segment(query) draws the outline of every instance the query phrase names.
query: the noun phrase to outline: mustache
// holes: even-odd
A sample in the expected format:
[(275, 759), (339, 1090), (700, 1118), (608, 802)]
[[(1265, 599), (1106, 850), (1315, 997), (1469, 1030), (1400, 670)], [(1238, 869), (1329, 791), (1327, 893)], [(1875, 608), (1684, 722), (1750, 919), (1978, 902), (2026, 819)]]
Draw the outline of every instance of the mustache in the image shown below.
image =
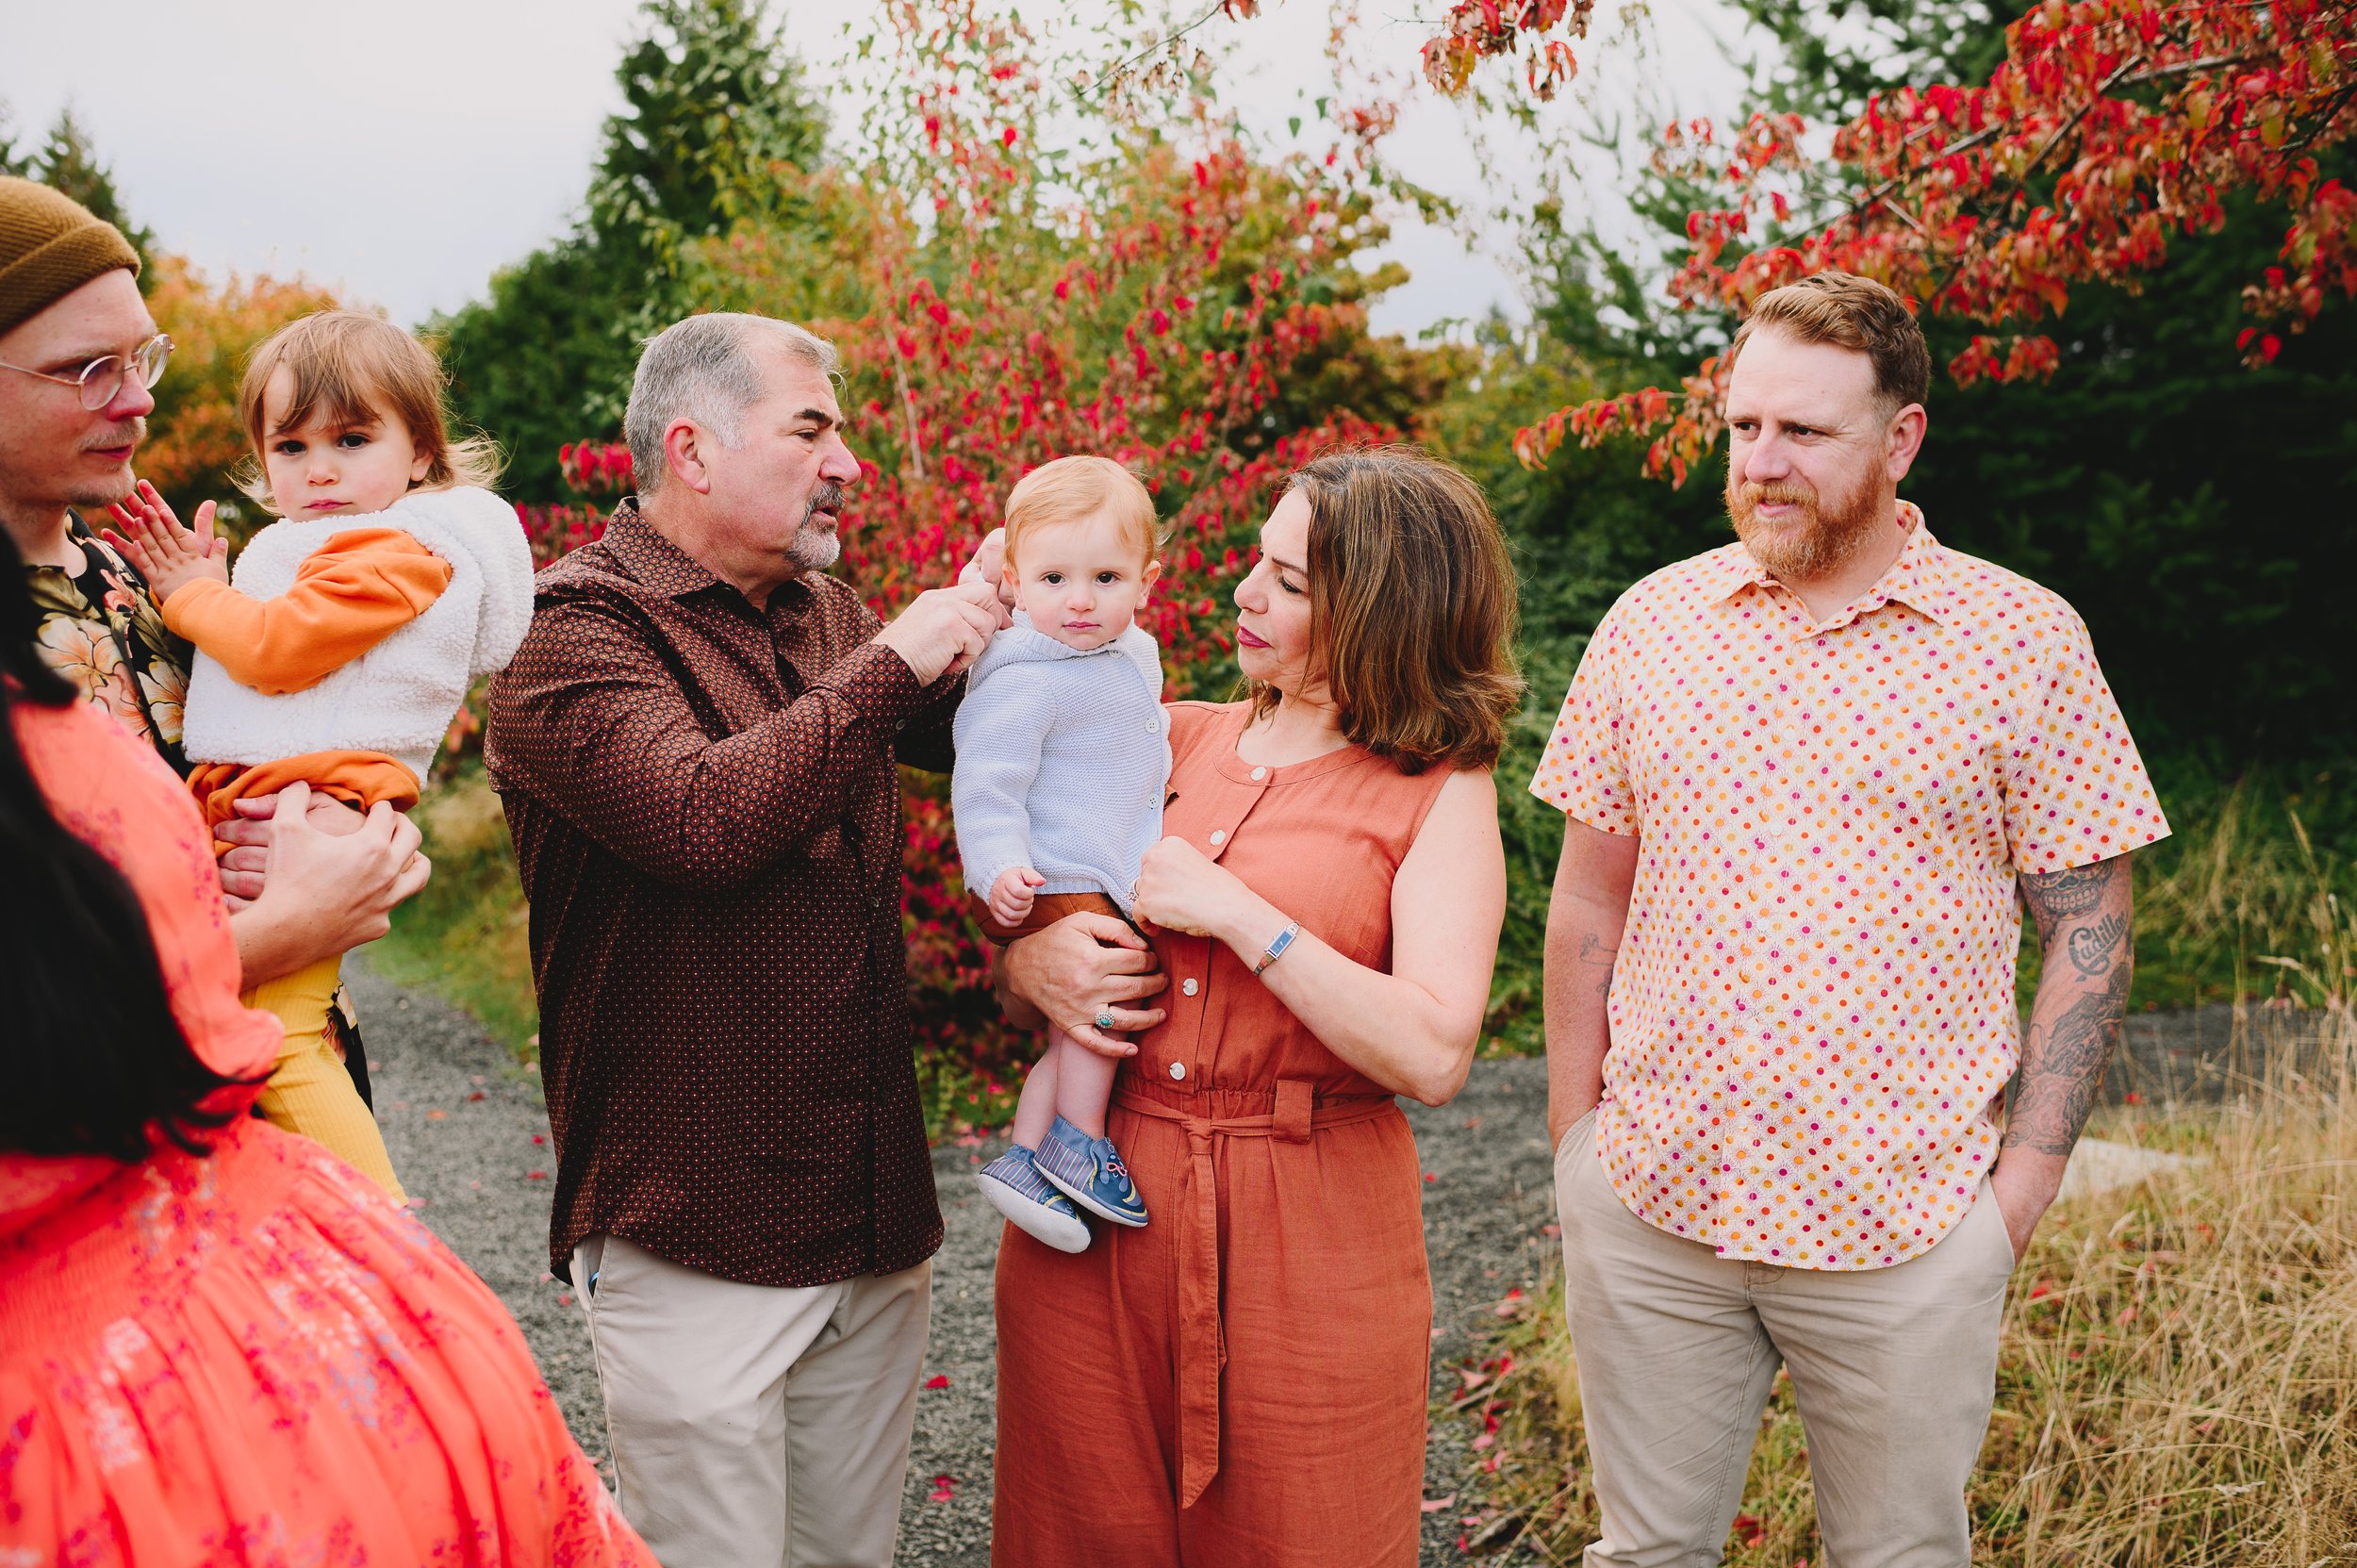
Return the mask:
[(138, 417), (123, 423), (104, 440), (92, 443), (87, 450), (96, 450), (123, 445), (124, 436), (134, 445), (143, 442), (147, 434), (147, 421), (145, 417)]
[(847, 492), (842, 486), (833, 482), (822, 482), (814, 491), (805, 507), (803, 521), (806, 525), (814, 514), (822, 509), (840, 515), (847, 499)]
[(1813, 504), (1816, 499), (1813, 489), (1801, 484), (1788, 482), (1747, 483), (1739, 487), (1739, 499), (1748, 506), (1755, 507), (1765, 504)]

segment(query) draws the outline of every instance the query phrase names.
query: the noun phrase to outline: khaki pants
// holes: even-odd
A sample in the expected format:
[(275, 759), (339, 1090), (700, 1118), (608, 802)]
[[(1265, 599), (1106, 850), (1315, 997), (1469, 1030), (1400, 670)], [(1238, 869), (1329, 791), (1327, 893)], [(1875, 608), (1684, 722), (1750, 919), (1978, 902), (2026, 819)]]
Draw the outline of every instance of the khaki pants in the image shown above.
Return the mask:
[(666, 1568), (886, 1568), (893, 1557), (929, 1313), (931, 1264), (812, 1288), (762, 1287), (726, 1279), (665, 1260), (621, 1238), (599, 1234), (585, 1239), (574, 1254), (573, 1276), (589, 1325), (606, 1411), (621, 1510)]
[(1680, 1568), (1718, 1563), (1739, 1504), (1750, 1455), (1779, 1363), (1788, 1371), (1805, 1432), (1825, 1568), (1967, 1568), (1971, 1552), (1964, 1493), (1989, 1420), (2004, 1289), (2015, 1261), (2003, 1220), (1986, 1182), (1965, 1218), (1928, 1252), (1895, 1266), (1853, 1272), (1815, 1271), (1732, 1260), (1640, 1219), (1621, 1202), (1595, 1151), (1593, 1114), (1568, 1132), (1557, 1153), (1556, 1179), (1567, 1278), (1566, 1300), (1603, 1536), (1585, 1552), (1588, 1568)]

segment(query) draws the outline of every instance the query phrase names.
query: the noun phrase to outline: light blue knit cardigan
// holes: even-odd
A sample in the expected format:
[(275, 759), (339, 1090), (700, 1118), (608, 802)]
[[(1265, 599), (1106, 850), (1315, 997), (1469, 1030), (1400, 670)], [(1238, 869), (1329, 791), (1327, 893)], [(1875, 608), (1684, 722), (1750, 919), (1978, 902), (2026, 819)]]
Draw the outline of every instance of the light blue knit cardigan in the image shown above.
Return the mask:
[(953, 818), (966, 887), (984, 899), (1001, 872), (1028, 865), (1047, 879), (1040, 893), (1102, 892), (1128, 913), (1144, 852), (1159, 836), (1170, 760), (1167, 714), (1160, 701), (1162, 675), (1155, 640), (1134, 625), (1102, 648), (1079, 652), (1038, 631), (1017, 611), (1013, 627), (997, 633), (968, 673), (967, 689), (954, 718)]

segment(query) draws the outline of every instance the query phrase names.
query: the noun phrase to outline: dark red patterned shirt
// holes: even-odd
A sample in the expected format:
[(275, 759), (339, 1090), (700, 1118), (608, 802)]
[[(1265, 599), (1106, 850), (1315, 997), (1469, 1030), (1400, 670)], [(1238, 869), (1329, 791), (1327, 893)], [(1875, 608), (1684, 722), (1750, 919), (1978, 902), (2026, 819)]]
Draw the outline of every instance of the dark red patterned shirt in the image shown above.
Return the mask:
[(959, 680), (922, 689), (900, 656), (871, 642), (880, 621), (845, 583), (817, 573), (774, 591), (764, 612), (652, 529), (626, 500), (603, 535), (539, 573), (535, 620), (517, 658), (491, 685), (485, 757), (503, 801), (531, 911), (530, 936), (541, 1012), (542, 1072), (558, 1160), (551, 1234), (552, 1269), (569, 1279), (571, 1249), (588, 1233), (612, 1232), (681, 1263), (748, 1283), (799, 1287), (911, 1267), (935, 1252), (943, 1237), (912, 1063), (899, 893), (902, 831), (896, 761), (946, 769)]

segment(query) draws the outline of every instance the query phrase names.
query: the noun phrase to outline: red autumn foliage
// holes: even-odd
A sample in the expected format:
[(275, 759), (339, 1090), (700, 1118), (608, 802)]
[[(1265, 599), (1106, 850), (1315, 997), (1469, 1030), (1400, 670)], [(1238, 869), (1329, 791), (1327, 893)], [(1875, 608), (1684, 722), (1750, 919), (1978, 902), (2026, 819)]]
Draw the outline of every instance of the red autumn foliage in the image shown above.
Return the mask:
[[(1098, 453), (1131, 466), (1158, 499), (1165, 530), (1164, 576), (1142, 621), (1161, 643), (1169, 696), (1223, 695), (1231, 674), (1229, 586), (1248, 567), (1254, 534), (1281, 477), (1322, 448), (1394, 434), (1349, 404), (1376, 406), (1396, 366), (1369, 352), (1350, 251), (1377, 238), (1361, 187), (1363, 159), (1262, 161), (1200, 102), (1152, 126), (1111, 123), (1112, 149), (1091, 160), (1041, 155), (1047, 66), (1019, 25), (964, 0), (896, 0), (887, 11), (898, 88), (875, 107), (876, 160), (857, 173), (799, 176), (807, 221), (746, 228), (698, 252), (702, 298), (806, 323), (839, 348), (847, 437), (863, 468), (843, 520), (841, 574), (887, 618), (921, 588), (948, 581), (998, 518), (1006, 491), (1028, 469), (1063, 454)], [(965, 915), (944, 781), (908, 774), (904, 915), (918, 1049), (973, 1069), (975, 1101), (1004, 1097), (993, 1069), (1022, 1054), (987, 991), (988, 951)], [(608, 441), (585, 440), (562, 449), (567, 482), (587, 496), (629, 488), (629, 454)], [(550, 559), (598, 534), (598, 507), (519, 507), (536, 548)], [(1296, 387), (1314, 371), (1321, 392), (1305, 405)]]
[[(1724, 205), (1689, 215), (1688, 255), (1668, 287), (1679, 305), (1741, 311), (1765, 290), (1829, 268), (1877, 277), (1930, 312), (1988, 325), (1948, 368), (1958, 383), (2050, 374), (2057, 348), (2035, 327), (2066, 310), (2072, 288), (2099, 282), (2127, 287), (2166, 263), (2171, 239), (2219, 229), (2231, 194), (2280, 205), (2291, 215), (2278, 264), (2243, 290), (2246, 308), (2259, 320), (2237, 339), (2247, 363), (2266, 363), (2319, 314), (2329, 294), (2357, 295), (2357, 192), (2321, 174), (2316, 155), (2357, 132), (2357, 0), (2289, 0), (2265, 7), (2217, 0), (2048, 0), (2007, 28), (2008, 56), (1984, 85), (1905, 87), (1875, 97), (1831, 142), (1840, 194), (1830, 210), (1799, 217), (1806, 127), (1796, 115), (1757, 114), (1731, 140), (1702, 120), (1668, 127), (1656, 167), (1726, 190)], [(1714, 356), (1673, 391), (1653, 388), (1559, 409), (1516, 437), (1517, 454), (1535, 467), (1567, 438), (1592, 447), (1614, 436), (1648, 437), (1644, 471), (1680, 483), (1718, 437), (1725, 368)], [(1488, 4), (1458, 7), (1486, 19), (1475, 54), (1504, 54), (1546, 33), (1562, 7), (1526, 6), (1512, 15)]]

